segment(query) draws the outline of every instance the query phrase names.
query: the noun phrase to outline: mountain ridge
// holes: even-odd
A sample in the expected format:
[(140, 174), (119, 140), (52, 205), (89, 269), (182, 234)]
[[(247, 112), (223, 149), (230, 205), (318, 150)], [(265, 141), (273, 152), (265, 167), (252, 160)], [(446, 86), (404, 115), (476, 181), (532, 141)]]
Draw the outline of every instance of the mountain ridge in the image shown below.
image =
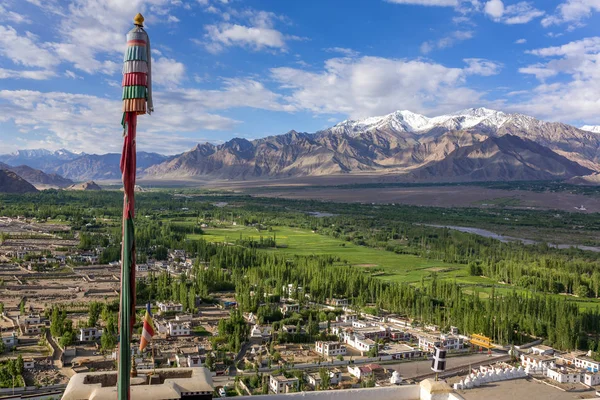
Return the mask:
[[(528, 169), (503, 152), (502, 166), (519, 170), (496, 174), (488, 169), (495, 167), (492, 159), (489, 166), (479, 165), (491, 176), (524, 176), (521, 178), (568, 179), (574, 173), (600, 172), (600, 134), (557, 122), (548, 122), (518, 113), (512, 114), (480, 107), (467, 109), (432, 118), (405, 110), (396, 111), (387, 115), (356, 120), (345, 120), (329, 128), (313, 133), (290, 131), (284, 134), (252, 140), (234, 138), (222, 144), (200, 143), (188, 151), (172, 156), (164, 156), (154, 153), (138, 152), (138, 176), (149, 179), (273, 179), (294, 177), (368, 173), (397, 174), (402, 178), (410, 179), (412, 171), (418, 171), (431, 179), (423, 168), (444, 160), (459, 149), (482, 143), (490, 138), (514, 136), (524, 140), (507, 139), (513, 146), (513, 153), (531, 157), (530, 162), (537, 163), (539, 168)], [(119, 154), (111, 153), (102, 156), (85, 154), (70, 160), (48, 167), (52, 171), (78, 181), (116, 179), (120, 178), (118, 164)], [(553, 164), (546, 164), (542, 157), (533, 157), (544, 152), (528, 142), (532, 142), (549, 150)], [(443, 176), (443, 179), (465, 179), (464, 171), (458, 167), (462, 175), (453, 177)], [(549, 175), (539, 172), (545, 166), (550, 169)], [(579, 169), (565, 160), (578, 164), (584, 169)]]

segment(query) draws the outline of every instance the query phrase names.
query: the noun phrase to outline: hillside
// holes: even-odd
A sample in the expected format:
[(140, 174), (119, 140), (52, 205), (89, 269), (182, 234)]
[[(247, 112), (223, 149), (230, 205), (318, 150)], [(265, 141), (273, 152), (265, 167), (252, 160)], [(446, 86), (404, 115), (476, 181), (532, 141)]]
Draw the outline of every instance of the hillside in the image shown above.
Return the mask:
[(590, 174), (594, 172), (532, 141), (511, 135), (506, 135), (499, 137), (491, 137), (481, 142), (457, 149), (441, 160), (433, 162), (411, 173), (417, 180), (440, 181), (495, 181), (568, 179), (576, 176)]
[(68, 187), (67, 190), (89, 191), (98, 191), (103, 189), (93, 181), (89, 181), (87, 182), (76, 184), (74, 184)]
[(37, 189), (32, 185), (12, 171), (4, 169), (3, 170), (0, 165), (0, 193), (30, 193), (37, 192)]
[(17, 174), (30, 183), (36, 185), (41, 185), (61, 188), (69, 186), (75, 183), (71, 180), (54, 173), (47, 174), (40, 170), (36, 169), (30, 167), (25, 165), (20, 165), (22, 166), (10, 167), (8, 168)]

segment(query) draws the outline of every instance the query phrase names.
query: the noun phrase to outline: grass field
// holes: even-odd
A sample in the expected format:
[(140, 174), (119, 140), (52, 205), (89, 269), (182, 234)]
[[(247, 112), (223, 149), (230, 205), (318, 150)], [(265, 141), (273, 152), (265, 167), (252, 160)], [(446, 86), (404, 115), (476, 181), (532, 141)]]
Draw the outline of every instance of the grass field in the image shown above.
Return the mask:
[(332, 255), (351, 265), (372, 270), (381, 279), (414, 283), (420, 282), (422, 277), (429, 278), (434, 271), (440, 278), (453, 279), (460, 283), (471, 284), (490, 284), (494, 282), (485, 278), (469, 276), (464, 265), (448, 264), (411, 255), (396, 254), (382, 249), (377, 249), (356, 245), (352, 243), (300, 229), (287, 227), (273, 227), (272, 232), (258, 232), (255, 228), (240, 226), (233, 226), (229, 228), (207, 228), (204, 235), (188, 235), (192, 240), (201, 238), (210, 242), (225, 242), (232, 243), (239, 239), (241, 234), (243, 238), (260, 239), (261, 234), (264, 238), (275, 236), (278, 248), (263, 250), (284, 254), (307, 255)]
[[(265, 251), (294, 255), (332, 255), (338, 257), (344, 263), (371, 271), (381, 279), (418, 285), (422, 278), (426, 281), (431, 279), (432, 273), (436, 273), (439, 279), (451, 280), (461, 285), (466, 294), (478, 293), (480, 299), (489, 299), (493, 286), (497, 295), (508, 295), (514, 292), (521, 294), (528, 294), (527, 290), (509, 285), (505, 285), (488, 278), (469, 275), (465, 265), (444, 263), (439, 261), (429, 260), (412, 255), (398, 254), (383, 250), (356, 245), (352, 243), (306, 230), (281, 226), (273, 227), (271, 231), (265, 231), (259, 232), (254, 228), (242, 226), (232, 226), (225, 228), (206, 228), (203, 234), (187, 235), (191, 239), (203, 239), (210, 242), (222, 242), (233, 243), (240, 238), (259, 240), (261, 236), (265, 238), (275, 236), (278, 248), (274, 249), (265, 249)], [(570, 300), (577, 302), (581, 309), (595, 308), (600, 305), (600, 301), (593, 299), (581, 299), (569, 296)], [(561, 295), (549, 294), (549, 296), (565, 298)], [(192, 224), (187, 221), (179, 223)]]

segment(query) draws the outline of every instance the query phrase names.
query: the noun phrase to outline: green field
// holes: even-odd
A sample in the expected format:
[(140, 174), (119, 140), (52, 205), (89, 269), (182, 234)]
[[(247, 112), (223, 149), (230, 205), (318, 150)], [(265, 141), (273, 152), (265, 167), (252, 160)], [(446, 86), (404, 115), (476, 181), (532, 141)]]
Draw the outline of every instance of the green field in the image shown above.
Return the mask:
[(414, 283), (420, 282), (422, 278), (428, 279), (434, 271), (441, 278), (452, 279), (465, 284), (494, 284), (491, 280), (484, 278), (469, 276), (464, 265), (450, 264), (422, 258), (412, 255), (398, 254), (380, 249), (369, 248), (302, 229), (278, 226), (269, 231), (258, 232), (255, 228), (240, 226), (233, 226), (229, 228), (206, 228), (204, 235), (188, 235), (192, 239), (203, 239), (210, 242), (221, 242), (234, 243), (240, 236), (257, 240), (262, 236), (266, 238), (275, 235), (278, 248), (263, 250), (284, 254), (305, 255), (332, 255), (351, 265), (371, 270), (381, 279)]

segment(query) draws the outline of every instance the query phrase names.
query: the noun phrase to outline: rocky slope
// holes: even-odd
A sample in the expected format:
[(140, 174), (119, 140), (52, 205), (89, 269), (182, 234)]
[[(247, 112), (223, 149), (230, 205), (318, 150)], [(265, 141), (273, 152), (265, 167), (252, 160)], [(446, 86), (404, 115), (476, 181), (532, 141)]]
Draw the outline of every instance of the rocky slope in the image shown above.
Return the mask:
[(47, 174), (42, 171), (22, 164), (21, 166), (9, 167), (8, 168), (30, 183), (36, 185), (41, 185), (49, 187), (63, 188), (72, 185), (74, 182), (55, 173)]
[(2, 169), (0, 165), (0, 193), (30, 193), (37, 192), (37, 189), (32, 185), (12, 171), (6, 169)]
[(100, 186), (98, 185), (93, 181), (89, 181), (87, 182), (76, 184), (74, 184), (68, 187), (67, 190), (91, 191), (97, 191), (102, 190)]
[(505, 135), (500, 137), (490, 137), (481, 142), (457, 149), (441, 160), (433, 162), (412, 172), (412, 176), (419, 180), (442, 181), (495, 181), (568, 179), (576, 176), (591, 174), (593, 171), (580, 165), (553, 151), (530, 140), (511, 135)]

